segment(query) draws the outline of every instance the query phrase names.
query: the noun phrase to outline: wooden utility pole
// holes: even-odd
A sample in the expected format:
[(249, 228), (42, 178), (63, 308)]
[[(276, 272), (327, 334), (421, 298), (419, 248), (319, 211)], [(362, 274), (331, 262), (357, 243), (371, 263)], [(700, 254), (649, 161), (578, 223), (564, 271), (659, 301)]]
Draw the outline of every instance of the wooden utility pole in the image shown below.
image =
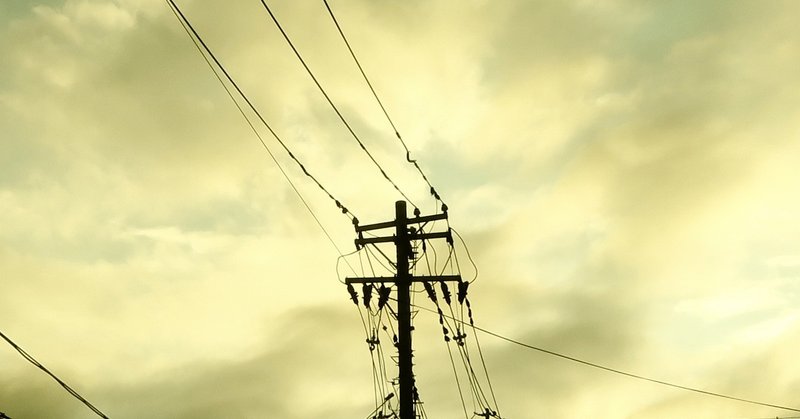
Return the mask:
[(400, 418), (414, 418), (414, 402), (413, 397), (415, 385), (413, 372), (410, 295), (411, 283), (411, 276), (409, 270), (409, 261), (412, 257), (407, 222), (407, 210), (405, 201), (397, 201), (395, 207), (395, 221), (396, 271), (397, 304), (398, 340), (399, 386)]
[[(412, 276), (409, 270), (409, 260), (413, 260), (412, 242), (425, 240), (446, 238), (452, 244), (452, 236), (449, 229), (443, 232), (421, 233), (414, 229), (410, 229), (408, 225), (415, 224), (421, 225), (431, 221), (447, 219), (447, 212), (428, 216), (420, 216), (417, 210), (413, 218), (407, 217), (407, 206), (405, 201), (396, 201), (395, 206), (395, 221), (360, 226), (356, 225), (358, 237), (355, 241), (357, 248), (372, 244), (394, 242), (396, 249), (396, 265), (397, 271), (395, 277), (370, 277), (346, 278), (346, 284), (376, 284), (394, 283), (396, 287), (398, 334), (398, 367), (400, 419), (416, 419), (416, 411), (417, 393), (413, 371), (413, 362), (411, 308), (410, 297), (411, 287), (414, 282), (440, 282), (447, 281), (462, 282), (461, 275), (425, 276)], [(396, 230), (393, 236), (364, 238), (363, 233), (367, 231), (383, 229), (392, 227)]]

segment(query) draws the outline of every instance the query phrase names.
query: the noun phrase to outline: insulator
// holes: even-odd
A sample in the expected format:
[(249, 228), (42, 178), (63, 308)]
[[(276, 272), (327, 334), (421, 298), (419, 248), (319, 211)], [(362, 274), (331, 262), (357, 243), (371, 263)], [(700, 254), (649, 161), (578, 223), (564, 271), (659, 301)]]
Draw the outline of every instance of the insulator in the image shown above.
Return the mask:
[(448, 210), (448, 206), (447, 205), (443, 203), (441, 209), (443, 213), (447, 213)]
[(428, 282), (424, 280), (423, 284), (429, 298), (432, 302), (436, 303), (436, 295), (435, 290), (432, 285)]
[(359, 220), (355, 217), (353, 217), (352, 220), (352, 222), (354, 226), (358, 226), (359, 224)]
[(469, 282), (465, 282), (463, 281), (458, 283), (458, 298), (459, 304), (463, 304), (467, 296), (467, 290), (469, 286)]
[(450, 229), (448, 229), (446, 237), (446, 241), (450, 246), (454, 246), (454, 242), (452, 234)]
[(350, 295), (351, 300), (355, 303), (354, 304), (358, 305), (358, 296), (352, 285), (353, 284), (347, 284), (347, 290)]
[(413, 212), (416, 217), (419, 217), (421, 214), (421, 212), (419, 208), (415, 207)]
[(379, 297), (378, 304), (378, 308), (379, 310), (383, 308), (386, 304), (387, 303), (390, 296), (391, 290), (391, 288), (384, 286), (386, 285), (381, 284), (380, 288), (378, 290)]
[(448, 305), (451, 305), (451, 294), (449, 290), (449, 288), (445, 282), (440, 282), (440, 286), (443, 296), (444, 299)]
[(365, 307), (369, 308), (372, 295), (372, 291), (374, 285), (365, 283), (362, 288), (363, 296), (363, 303)]

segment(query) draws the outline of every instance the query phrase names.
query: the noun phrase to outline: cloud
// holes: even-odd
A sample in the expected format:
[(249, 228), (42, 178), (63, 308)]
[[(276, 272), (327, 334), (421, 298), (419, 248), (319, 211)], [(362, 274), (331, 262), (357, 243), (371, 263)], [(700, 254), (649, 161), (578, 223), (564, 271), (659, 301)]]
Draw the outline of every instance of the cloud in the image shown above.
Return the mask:
[[(372, 81), (412, 151), (450, 207), (451, 223), (465, 236), (481, 273), (472, 295), (479, 325), (524, 341), (613, 367), (732, 394), (789, 404), (798, 387), (787, 350), (796, 340), (797, 219), (796, 174), (800, 125), (796, 5), (786, 1), (755, 6), (745, 3), (538, 2), (380, 3), (344, 0), (331, 3)], [(115, 416), (189, 417), (207, 413), (223, 416), (352, 417), (369, 411), (369, 369), (357, 319), (347, 313), (346, 294), (332, 276), (336, 255), (162, 2), (70, 0), (0, 5), (0, 45), (6, 58), (0, 64), (0, 214), (1, 317), (4, 329)], [(343, 127), (257, 3), (230, 5), (180, 2), (185, 12), (273, 127), (314, 174), (365, 223), (387, 220), (398, 197)], [(577, 417), (769, 416), (776, 413), (631, 382), (481, 337), (502, 412), (508, 416)], [(275, 3), (274, 11), (343, 114), (391, 176), (427, 214), (435, 206), (360, 77), (321, 3)], [(83, 417), (86, 412), (12, 354), (0, 366), (0, 404), (10, 416)], [(460, 404), (434, 319), (419, 315), (419, 381), (430, 416), (445, 417)], [(268, 145), (341, 249), (351, 250), (352, 227), (263, 130)], [(471, 274), (465, 251), (458, 252), (460, 265)]]
[[(367, 365), (357, 357), (342, 356), (355, 346), (364, 353), (353, 327), (352, 332), (330, 333), (354, 321), (353, 315), (340, 306), (332, 307), (317, 306), (294, 310), (280, 317), (277, 325), (270, 326), (272, 338), (262, 342), (256, 353), (235, 360), (215, 361), (208, 360), (187, 362), (159, 373), (126, 382), (108, 376), (103, 384), (88, 388), (75, 387), (110, 417), (127, 417), (141, 415), (157, 417), (185, 418), (208, 414), (235, 417), (273, 415), (289, 418), (356, 415), (368, 409), (369, 399), (360, 396), (369, 392), (361, 375), (368, 374)], [(5, 391), (0, 402), (13, 408), (5, 412), (14, 417), (45, 415), (64, 417), (83, 417), (88, 411), (77, 401), (53, 389), (56, 384), (43, 379), (31, 384), (27, 377), (35, 374), (27, 373), (3, 379)]]

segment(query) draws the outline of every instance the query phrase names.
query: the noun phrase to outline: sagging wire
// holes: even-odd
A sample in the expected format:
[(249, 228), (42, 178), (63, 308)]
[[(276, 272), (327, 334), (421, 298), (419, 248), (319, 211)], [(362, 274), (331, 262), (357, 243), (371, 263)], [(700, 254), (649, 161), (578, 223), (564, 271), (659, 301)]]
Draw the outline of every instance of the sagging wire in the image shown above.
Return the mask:
[[(461, 242), (469, 260), (475, 270), (475, 274), (472, 280), (459, 285), (464, 287), (463, 296), (463, 304), (461, 304), (461, 320), (463, 323), (463, 310), (466, 305), (469, 324), (472, 328), (473, 334), (475, 337), (475, 344), (478, 349), (478, 353), (489, 390), (494, 405), (497, 410), (496, 414), (499, 416), (499, 407), (492, 383), (483, 353), (478, 336), (474, 326), (475, 324), (472, 313), (472, 306), (469, 299), (466, 296), (466, 289), (478, 279), (478, 267), (470, 252), (466, 242), (459, 232), (450, 226), (449, 219), (447, 223), (449, 231), (452, 231)], [(460, 276), (461, 273), (461, 267), (458, 261), (458, 254), (456, 253), (455, 257), (456, 268)], [(476, 381), (478, 379), (470, 362), (469, 369)], [(454, 243), (449, 241), (450, 245), (454, 247)], [(493, 411), (484, 411), (484, 413), (490, 413)], [(467, 352), (467, 358), (469, 358), (469, 353)], [(479, 391), (483, 392), (482, 387)], [(483, 394), (484, 399), (487, 397)], [(468, 351), (467, 347), (464, 351)]]
[[(340, 254), (336, 261), (336, 268), (337, 278), (340, 283), (345, 284), (345, 282), (343, 281), (339, 272), (339, 267), (340, 261), (344, 259), (346, 263), (354, 275), (358, 275), (358, 274), (351, 264), (347, 261), (346, 257), (359, 253), (358, 249), (354, 251), (343, 255)], [(363, 272), (363, 265), (362, 267), (362, 274)]]
[[(494, 405), (497, 410), (499, 416), (499, 406), (497, 402), (495, 393), (491, 382), (480, 342), (477, 335), (478, 335), (474, 327), (474, 321), (472, 311), (471, 304), (468, 298), (464, 298), (468, 312), (469, 323), (473, 330), (473, 335), (475, 336), (476, 344), (484, 373)], [(469, 260), (475, 271), (474, 277), (468, 284), (474, 283), (477, 279), (478, 275), (478, 269), (477, 265), (472, 257), (466, 242), (459, 232), (450, 226), (448, 220), (448, 227), (458, 238), (461, 242), (467, 255)], [(456, 254), (456, 263), (459, 274), (461, 274), (461, 269)]]
[(476, 282), (478, 275), (478, 269), (477, 265), (472, 257), (466, 242), (460, 234), (454, 228), (450, 227), (449, 222), (448, 223), (448, 228), (458, 237), (461, 242), (468, 257), (468, 259), (472, 265), (475, 271), (473, 279), (469, 281), (471, 283)]

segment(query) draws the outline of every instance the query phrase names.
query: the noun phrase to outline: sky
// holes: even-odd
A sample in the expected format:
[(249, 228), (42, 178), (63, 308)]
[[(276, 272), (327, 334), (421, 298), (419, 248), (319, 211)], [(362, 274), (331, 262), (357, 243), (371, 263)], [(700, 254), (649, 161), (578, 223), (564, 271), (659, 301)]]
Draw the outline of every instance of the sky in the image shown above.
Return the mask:
[[(795, 1), (469, 0), (459, 1), (329, 0), (346, 34), (412, 153), (449, 206), (450, 223), (462, 234), (479, 269), (470, 293), (477, 325), (517, 340), (602, 365), (683, 385), (774, 404), (800, 407), (800, 371), (795, 349), (800, 343), (800, 115), (800, 3)], [(0, 2), (0, 329), (111, 417), (339, 418), (366, 417), (373, 408), (370, 360), (358, 314), (339, 279), (338, 254), (254, 136), (165, 3), (160, 0), (53, 0)], [(305, 164), (364, 223), (390, 220), (398, 195), (358, 147), (294, 57), (258, 1), (179, 0), (178, 4), (270, 123)], [(798, 415), (792, 412), (701, 395), (603, 372), (480, 334), (486, 363), (504, 418), (754, 418)], [(425, 214), (438, 210), (351, 60), (322, 1), (270, 1), (278, 19), (367, 147)], [(0, 410), (13, 418), (90, 418), (94, 414), (6, 344), (0, 348)], [(435, 316), (421, 311), (415, 319), (418, 386), (430, 418), (463, 417)], [(353, 225), (292, 163), (269, 136), (264, 139), (343, 253), (353, 251)]]

